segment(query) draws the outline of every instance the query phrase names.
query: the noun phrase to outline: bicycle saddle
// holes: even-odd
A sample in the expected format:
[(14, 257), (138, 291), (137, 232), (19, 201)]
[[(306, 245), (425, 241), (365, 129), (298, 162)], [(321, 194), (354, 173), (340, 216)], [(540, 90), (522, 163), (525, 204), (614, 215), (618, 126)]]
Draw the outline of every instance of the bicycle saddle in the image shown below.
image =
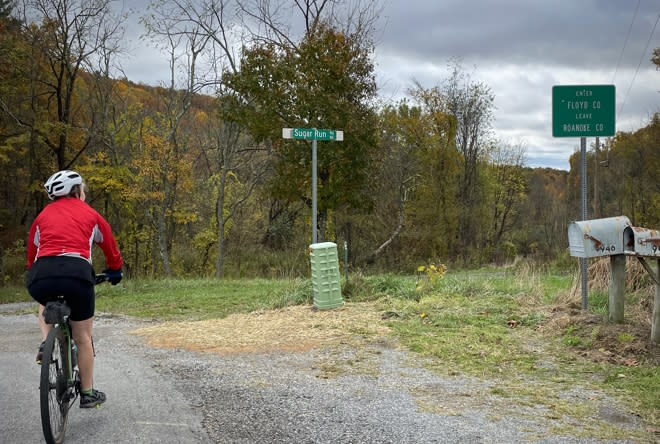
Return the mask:
[(65, 302), (60, 300), (61, 301), (48, 302), (45, 307), (43, 314), (44, 319), (47, 324), (58, 324), (66, 322), (66, 321), (70, 315), (71, 311), (70, 307)]

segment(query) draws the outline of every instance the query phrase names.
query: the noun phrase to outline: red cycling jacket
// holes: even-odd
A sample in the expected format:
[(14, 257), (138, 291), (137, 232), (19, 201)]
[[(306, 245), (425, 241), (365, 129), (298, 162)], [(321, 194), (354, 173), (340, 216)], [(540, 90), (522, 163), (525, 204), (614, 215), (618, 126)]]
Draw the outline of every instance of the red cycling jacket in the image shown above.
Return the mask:
[(92, 260), (92, 246), (95, 242), (104, 253), (108, 270), (119, 270), (123, 263), (109, 224), (99, 213), (82, 200), (72, 197), (62, 197), (47, 205), (36, 218), (31, 226), (28, 239), (27, 268), (31, 267), (38, 258), (50, 256), (60, 256), (79, 257), (84, 259), (91, 264)]

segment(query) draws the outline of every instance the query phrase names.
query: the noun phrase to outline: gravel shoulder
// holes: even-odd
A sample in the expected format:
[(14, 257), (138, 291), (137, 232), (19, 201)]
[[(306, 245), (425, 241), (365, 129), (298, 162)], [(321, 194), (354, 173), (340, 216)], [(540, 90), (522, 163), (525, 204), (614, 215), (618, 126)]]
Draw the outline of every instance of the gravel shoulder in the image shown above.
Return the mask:
[[(83, 410), (76, 404), (70, 409), (65, 442), (115, 443), (139, 443), (154, 442), (165, 443), (212, 442), (201, 424), (201, 413), (190, 405), (183, 393), (174, 389), (175, 381), (167, 380), (159, 371), (161, 354), (165, 360), (169, 354), (151, 350), (140, 339), (126, 332), (142, 324), (139, 321), (101, 316), (95, 321), (95, 346), (97, 353), (95, 365), (95, 386), (106, 393), (108, 400), (99, 409)], [(36, 304), (9, 304), (1, 309), (0, 319), (0, 409), (2, 443), (32, 443), (43, 442), (39, 404), (39, 380), (40, 368), (34, 361), (40, 337), (36, 316)]]
[[(631, 437), (616, 441), (602, 441), (563, 435), (556, 431), (556, 419), (538, 407), (517, 405), (515, 400), (493, 395), (496, 382), (460, 376), (439, 375), (428, 370), (416, 358), (388, 338), (359, 344), (341, 342), (297, 352), (210, 353), (187, 351), (182, 348), (156, 348), (148, 346), (145, 339), (132, 333), (137, 329), (154, 323), (101, 315), (95, 322), (95, 335), (98, 352), (96, 378), (98, 386), (108, 394), (109, 400), (100, 410), (88, 413), (75, 408), (70, 417), (67, 442), (81, 442), (93, 429), (92, 442), (338, 443), (486, 443), (519, 442), (559, 443), (644, 442), (634, 438), (644, 428), (634, 416), (628, 414), (605, 396), (576, 387), (567, 397), (595, 399), (602, 418), (631, 433)], [(18, 379), (4, 377), (0, 383), (1, 404), (0, 413), (11, 442), (38, 442), (41, 434), (38, 409), (38, 369), (33, 362), (38, 336), (34, 314), (21, 314), (22, 307), (0, 309), (0, 370), (3, 375), (19, 375)]]
[[(219, 443), (251, 443), (255, 442), (290, 443), (500, 443), (506, 442), (583, 443), (607, 442), (557, 434), (552, 430), (553, 422), (542, 409), (516, 406), (514, 400), (505, 400), (489, 394), (494, 383), (466, 377), (441, 377), (420, 367), (410, 355), (390, 344), (378, 344), (361, 349), (345, 348), (318, 349), (303, 353), (280, 353), (227, 356), (182, 353), (172, 358), (162, 371), (171, 374), (185, 393), (196, 393), (190, 399), (203, 413), (203, 425), (212, 440)], [(598, 402), (610, 406), (620, 424), (633, 430), (641, 427), (636, 417), (623, 413), (610, 404), (612, 400), (601, 398)], [(329, 375), (325, 374), (324, 362), (342, 363)], [(577, 388), (570, 396), (593, 396)], [(625, 440), (609, 442), (636, 442)]]

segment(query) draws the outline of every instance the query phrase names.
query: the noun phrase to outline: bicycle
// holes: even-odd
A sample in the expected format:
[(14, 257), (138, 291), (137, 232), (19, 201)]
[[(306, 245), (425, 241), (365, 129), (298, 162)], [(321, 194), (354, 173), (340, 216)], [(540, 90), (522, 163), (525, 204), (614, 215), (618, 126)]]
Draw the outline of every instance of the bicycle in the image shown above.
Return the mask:
[[(43, 312), (44, 319), (47, 324), (54, 324), (45, 341), (41, 366), (40, 385), (40, 407), (43, 433), (47, 443), (52, 444), (61, 444), (64, 440), (67, 418), (70, 407), (74, 404), (81, 392), (79, 373), (77, 362), (77, 348), (73, 340), (69, 317), (71, 309), (61, 295), (57, 301), (47, 303)], [(95, 285), (109, 280), (109, 276), (103, 273), (95, 276)]]

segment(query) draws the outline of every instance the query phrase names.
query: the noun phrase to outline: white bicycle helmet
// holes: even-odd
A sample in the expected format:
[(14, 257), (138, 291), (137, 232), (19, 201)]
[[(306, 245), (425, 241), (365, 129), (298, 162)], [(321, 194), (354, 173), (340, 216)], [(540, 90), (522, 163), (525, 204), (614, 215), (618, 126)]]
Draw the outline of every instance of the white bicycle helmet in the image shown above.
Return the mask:
[(82, 177), (77, 172), (69, 170), (63, 170), (55, 173), (45, 182), (45, 188), (50, 199), (53, 200), (57, 197), (67, 196), (75, 185), (79, 185), (83, 183)]

